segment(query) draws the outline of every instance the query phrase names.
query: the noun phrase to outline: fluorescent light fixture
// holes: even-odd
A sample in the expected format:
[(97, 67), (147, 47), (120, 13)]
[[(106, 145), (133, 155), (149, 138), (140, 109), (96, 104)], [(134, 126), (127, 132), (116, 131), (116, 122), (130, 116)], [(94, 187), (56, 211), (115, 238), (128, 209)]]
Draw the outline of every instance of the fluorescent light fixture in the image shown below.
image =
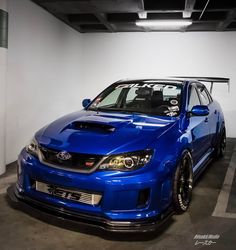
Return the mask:
[(139, 12), (138, 15), (140, 19), (146, 19), (147, 17), (147, 12), (143, 11), (141, 12)]
[(192, 24), (192, 20), (188, 19), (184, 19), (186, 20), (137, 20), (136, 23), (137, 26), (145, 27), (156, 28), (154, 27), (161, 28), (170, 28), (183, 27), (188, 26)]

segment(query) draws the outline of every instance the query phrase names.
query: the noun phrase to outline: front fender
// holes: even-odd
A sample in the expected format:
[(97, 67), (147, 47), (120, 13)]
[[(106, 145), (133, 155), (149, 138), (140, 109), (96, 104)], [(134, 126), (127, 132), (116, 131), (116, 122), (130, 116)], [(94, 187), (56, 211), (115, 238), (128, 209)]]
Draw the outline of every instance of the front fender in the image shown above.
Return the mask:
[(182, 121), (181, 122), (181, 118), (178, 123), (177, 123), (172, 127), (165, 133), (162, 134), (159, 138), (155, 140), (150, 144), (149, 148), (155, 148), (158, 161), (161, 168), (166, 168), (166, 167), (170, 168), (170, 171), (174, 168), (176, 167), (177, 163), (179, 160), (183, 151), (185, 150), (192, 151), (192, 145), (191, 141), (192, 141), (191, 133), (186, 130), (182, 130), (180, 125)]

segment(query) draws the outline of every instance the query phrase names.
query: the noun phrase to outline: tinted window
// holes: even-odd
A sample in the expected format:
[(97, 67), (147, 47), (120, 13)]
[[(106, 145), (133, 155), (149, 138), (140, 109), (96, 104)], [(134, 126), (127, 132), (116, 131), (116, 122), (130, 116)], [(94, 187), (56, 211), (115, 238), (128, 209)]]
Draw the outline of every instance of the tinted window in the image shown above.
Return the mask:
[(207, 93), (208, 97), (211, 103), (213, 101), (212, 97), (210, 93), (206, 87), (205, 90)]
[(195, 87), (193, 85), (191, 88), (190, 96), (189, 100), (188, 111), (191, 111), (193, 107), (193, 106), (200, 105), (201, 105), (197, 91)]
[(198, 85), (198, 90), (200, 97), (202, 106), (203, 105), (208, 105), (210, 102), (208, 95), (205, 89), (205, 87), (199, 86)]

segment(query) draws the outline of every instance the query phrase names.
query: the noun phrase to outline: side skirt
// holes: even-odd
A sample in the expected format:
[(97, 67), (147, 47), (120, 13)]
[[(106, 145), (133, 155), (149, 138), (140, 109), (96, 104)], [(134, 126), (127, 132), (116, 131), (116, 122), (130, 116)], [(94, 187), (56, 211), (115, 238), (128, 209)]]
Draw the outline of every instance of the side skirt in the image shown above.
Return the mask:
[(193, 168), (193, 172), (194, 180), (195, 181), (205, 169), (209, 164), (212, 160), (211, 156), (214, 150), (213, 148), (212, 148), (207, 151), (207, 152)]

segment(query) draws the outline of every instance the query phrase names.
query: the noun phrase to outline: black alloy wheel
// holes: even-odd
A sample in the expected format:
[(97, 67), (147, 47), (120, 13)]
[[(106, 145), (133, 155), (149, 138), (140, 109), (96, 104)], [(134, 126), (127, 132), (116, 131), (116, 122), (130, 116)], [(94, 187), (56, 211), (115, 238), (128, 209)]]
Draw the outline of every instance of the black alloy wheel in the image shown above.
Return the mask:
[(193, 184), (192, 159), (190, 153), (186, 150), (182, 155), (181, 159), (176, 169), (175, 176), (174, 175), (173, 196), (173, 203), (174, 209), (177, 214), (180, 214), (184, 212), (188, 209), (191, 200)]
[(226, 134), (225, 129), (223, 129), (220, 140), (219, 149), (219, 157), (223, 157), (225, 153), (226, 149)]
[(224, 127), (221, 131), (217, 144), (214, 150), (213, 157), (216, 159), (221, 158), (225, 155), (226, 149), (226, 131)]

